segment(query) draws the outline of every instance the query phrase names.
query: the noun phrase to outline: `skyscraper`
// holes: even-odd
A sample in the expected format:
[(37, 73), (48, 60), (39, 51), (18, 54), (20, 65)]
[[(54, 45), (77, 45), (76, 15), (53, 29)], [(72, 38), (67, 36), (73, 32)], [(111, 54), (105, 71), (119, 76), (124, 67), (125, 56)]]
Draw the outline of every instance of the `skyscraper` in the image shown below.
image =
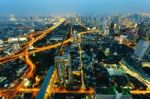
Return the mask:
[(135, 55), (138, 59), (142, 59), (147, 52), (150, 47), (150, 40), (148, 40), (140, 39), (135, 50), (134, 51), (134, 57)]
[(13, 21), (17, 21), (16, 17), (14, 16), (16, 15), (11, 15), (10, 19), (8, 20)]
[(66, 54), (62, 56), (56, 56), (55, 59), (55, 66), (57, 69), (59, 82), (65, 85), (66, 81), (71, 81), (71, 72), (72, 74), (71, 70), (72, 72), (71, 67), (71, 63), (70, 54)]

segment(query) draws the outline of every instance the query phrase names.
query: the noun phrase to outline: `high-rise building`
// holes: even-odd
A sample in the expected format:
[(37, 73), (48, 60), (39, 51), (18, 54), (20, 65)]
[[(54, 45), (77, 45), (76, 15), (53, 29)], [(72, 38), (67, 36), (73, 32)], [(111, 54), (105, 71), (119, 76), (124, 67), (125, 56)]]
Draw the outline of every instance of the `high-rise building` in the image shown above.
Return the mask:
[(77, 31), (73, 31), (73, 42), (77, 42)]
[(142, 59), (147, 52), (150, 47), (150, 40), (148, 40), (140, 39), (134, 52), (134, 57), (135, 55), (138, 59)]
[(104, 35), (109, 35), (110, 30), (109, 29), (108, 25), (108, 21), (105, 21), (103, 25), (104, 33)]
[(10, 19), (8, 20), (13, 21), (17, 21), (16, 17), (14, 16), (16, 15), (11, 15)]
[(65, 84), (67, 80), (69, 82), (70, 82), (72, 77), (71, 76), (72, 73), (71, 62), (70, 54), (65, 54), (62, 56), (56, 56), (55, 59), (55, 67), (57, 68), (58, 78), (61, 83)]
[(104, 29), (104, 35), (109, 35), (109, 29)]
[(2, 41), (4, 40), (0, 39), (0, 47), (3, 47), (4, 42)]

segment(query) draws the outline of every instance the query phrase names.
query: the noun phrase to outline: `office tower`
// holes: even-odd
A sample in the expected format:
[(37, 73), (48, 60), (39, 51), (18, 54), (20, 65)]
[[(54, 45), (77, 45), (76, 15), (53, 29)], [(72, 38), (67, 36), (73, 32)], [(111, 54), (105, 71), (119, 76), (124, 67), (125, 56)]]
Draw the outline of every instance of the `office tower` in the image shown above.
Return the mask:
[(148, 40), (140, 39), (134, 52), (134, 57), (135, 55), (138, 59), (142, 59), (149, 49), (150, 47), (150, 40)]
[(73, 31), (73, 42), (75, 42), (76, 44), (77, 40), (77, 31)]
[(109, 35), (110, 29), (109, 31), (108, 22), (106, 20), (103, 25), (104, 33), (104, 35)]
[(111, 35), (115, 34), (115, 30), (114, 29), (115, 25), (112, 21), (109, 27), (109, 35)]
[(16, 17), (14, 16), (16, 15), (11, 15), (10, 19), (8, 20), (13, 21), (17, 21)]
[(72, 70), (71, 67), (71, 63), (70, 54), (65, 54), (62, 56), (56, 56), (55, 59), (55, 67), (57, 68), (58, 78), (61, 83), (65, 85), (66, 81), (69, 81), (70, 83), (71, 79)]

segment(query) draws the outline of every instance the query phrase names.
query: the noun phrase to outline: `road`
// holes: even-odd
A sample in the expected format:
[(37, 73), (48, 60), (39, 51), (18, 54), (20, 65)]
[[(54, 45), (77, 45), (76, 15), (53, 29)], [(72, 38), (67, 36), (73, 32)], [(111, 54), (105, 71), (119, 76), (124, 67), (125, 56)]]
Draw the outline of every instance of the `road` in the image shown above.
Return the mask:
[(80, 61), (81, 73), (81, 80), (82, 86), (81, 84), (81, 89), (86, 89), (84, 81), (84, 77), (83, 74), (84, 76), (83, 67), (82, 54), (83, 50), (82, 52), (81, 46), (81, 42), (79, 42), (78, 45), (79, 49)]
[[(24, 78), (28, 79), (32, 77), (35, 69), (35, 66), (30, 59), (29, 56), (31, 54), (37, 53), (42, 51), (49, 50), (55, 48), (56, 48), (62, 45), (62, 42), (59, 42), (59, 43), (47, 46), (35, 49), (36, 50), (29, 51), (30, 46), (31, 46), (36, 42), (40, 40), (46, 36), (47, 34), (51, 32), (59, 26), (66, 20), (62, 18), (62, 19), (59, 20), (59, 22), (50, 28), (46, 30), (39, 34), (36, 38), (31, 35), (29, 36), (31, 40), (26, 44), (26, 46), (16, 53), (16, 52), (11, 54), (11, 55), (0, 58), (0, 64), (2, 64), (16, 59), (21, 58), (29, 67), (29, 68), (23, 76), (23, 78)], [(20, 81), (18, 85), (11, 89), (1, 90), (0, 91), (0, 96), (5, 96), (9, 99), (11, 99), (16, 93), (21, 92), (20, 90), (21, 88), (23, 92), (22, 86), (24, 85), (24, 80), (23, 80), (21, 81)], [(79, 34), (83, 35), (89, 33), (98, 32), (98, 30), (90, 30), (92, 31), (87, 31), (79, 33)], [(67, 44), (71, 42), (71, 36), (70, 38), (64, 41), (63, 44)], [(53, 79), (56, 79), (56, 74), (53, 74)], [(51, 84), (48, 88), (48, 89), (52, 87), (53, 88)], [(53, 80), (49, 82), (53, 82), (56, 80)], [(24, 91), (27, 91), (25, 88)], [(28, 91), (32, 91), (30, 90), (28, 89)], [(49, 94), (52, 92), (48, 92)]]
[[(85, 90), (84, 80), (83, 75), (83, 70), (81, 69), (82, 75), (81, 74), (82, 81), (82, 85), (83, 85), (81, 89), (80, 90), (72, 91), (64, 89), (62, 90), (61, 88), (61, 90), (58, 88), (54, 88), (54, 83), (57, 79), (57, 74), (56, 70), (54, 71), (51, 79), (49, 82), (50, 82), (48, 86), (44, 96), (45, 96), (45, 99), (46, 99), (51, 96), (52, 93), (81, 93), (79, 94), (84, 93), (93, 94), (94, 92), (94, 90), (92, 88), (88, 90)], [(39, 51), (45, 50), (52, 48), (55, 48), (61, 45), (62, 43), (62, 42), (60, 43), (59, 43), (46, 47), (43, 48)], [(84, 34), (99, 32), (99, 30), (90, 30), (92, 31), (88, 31), (77, 33), (80, 35), (86, 35)], [(63, 43), (63, 44), (67, 44), (71, 42), (72, 41), (72, 37), (69, 38), (63, 42)], [(82, 58), (81, 60), (82, 56), (80, 53), (80, 55), (81, 67), (82, 69), (83, 64), (82, 63)], [(81, 47), (79, 43), (79, 45), (80, 51), (81, 53)], [(34, 52), (36, 51), (32, 52), (32, 53), (36, 53)], [(36, 50), (38, 51), (40, 50)]]
[[(61, 43), (59, 43), (52, 45), (47, 46), (39, 48), (34, 49), (36, 50), (30, 51), (27, 53), (32, 54), (47, 50), (48, 50), (59, 47), (62, 43), (60, 42)], [(21, 53), (14, 55), (15, 54), (11, 55), (10, 55), (1, 59), (0, 60), (0, 64), (2, 64), (16, 59), (20, 57), (25, 56), (25, 53)], [(83, 35), (89, 33), (97, 32), (100, 30), (89, 30), (91, 31), (80, 32), (79, 34)], [(71, 42), (71, 38), (68, 39), (63, 42), (65, 44), (66, 44), (70, 42)], [(32, 41), (30, 44), (31, 46)]]
[(87, 90), (86, 89), (82, 89), (82, 88), (78, 90), (69, 90), (61, 88), (62, 89), (58, 88), (54, 88), (54, 93), (70, 93), (83, 94), (94, 94), (94, 90), (91, 88)]
[[(14, 55), (14, 53), (10, 55), (3, 58), (0, 58), (0, 60), (1, 64), (9, 61), (14, 60), (18, 58), (20, 58), (25, 61), (25, 63), (29, 66), (29, 70), (28, 68), (25, 74), (24, 72), (24, 75), (22, 77), (26, 79), (28, 79), (32, 77), (35, 69), (35, 66), (32, 62), (29, 57), (29, 51), (28, 53), (30, 46), (31, 46), (36, 42), (40, 40), (44, 37), (49, 33), (55, 29), (65, 21), (65, 19), (63, 18), (61, 18), (58, 23), (53, 26), (50, 28), (44, 31), (43, 32), (42, 34), (35, 38), (30, 35), (31, 39), (28, 44), (27, 44), (22, 52), (17, 54), (16, 52)], [(18, 91), (19, 93), (19, 91), (23, 86), (25, 82), (24, 80), (21, 80), (18, 85), (17, 85), (14, 87), (10, 89), (2, 90), (0, 90), (0, 96), (4, 96), (2, 95), (6, 96), (7, 99), (10, 99), (15, 96)], [(26, 91), (28, 90), (23, 90)]]
[[(29, 41), (29, 44), (28, 42), (27, 47), (29, 47), (35, 43), (36, 42), (40, 40), (44, 37), (49, 33), (50, 33), (59, 26), (66, 21), (65, 20), (64, 18), (61, 18), (58, 23), (46, 30), (41, 32), (42, 33), (33, 40)], [(24, 48), (21, 49), (23, 50), (10, 54), (12, 55), (8, 55), (0, 58), (0, 64), (7, 63), (5, 62), (11, 61), (18, 58), (19, 57), (23, 56), (26, 54), (22, 52), (24, 52)]]
[(150, 93), (150, 90), (131, 90), (130, 93), (133, 94), (145, 94)]
[(125, 72), (133, 76), (138, 79), (138, 80), (142, 82), (148, 86), (149, 89), (150, 87), (150, 82), (146, 79), (142, 77), (144, 76), (141, 76), (141, 74), (137, 72), (137, 71), (130, 67), (129, 69), (129, 67), (126, 63), (125, 61), (121, 61), (120, 63), (119, 61), (120, 66), (125, 70)]
[(147, 89), (145, 90), (131, 90), (130, 92), (133, 94), (143, 94), (150, 93), (150, 83), (145, 79), (138, 73), (134, 71), (129, 69), (128, 66), (127, 66), (123, 63), (122, 62), (124, 61), (118, 63), (121, 65), (121, 66), (125, 71), (127, 73), (138, 79), (138, 80), (142, 82), (146, 85), (147, 85)]
[[(46, 30), (38, 33), (37, 34), (33, 33), (29, 33), (31, 34), (24, 36), (30, 38), (30, 40), (26, 45), (26, 46), (21, 49), (17, 52), (12, 53), (9, 55), (2, 57), (0, 57), (0, 64), (2, 64), (20, 58), (25, 61), (26, 64), (28, 64), (29, 68), (23, 76), (24, 78), (28, 79), (32, 77), (35, 69), (35, 65), (32, 62), (29, 57), (30, 54), (38, 53), (39, 52), (48, 50), (56, 48), (62, 45), (62, 42), (59, 42), (55, 44), (46, 46), (44, 47), (34, 49), (36, 50), (29, 51), (30, 46), (31, 46), (36, 42), (40, 40), (45, 37), (48, 33), (50, 33), (64, 22), (66, 20), (63, 18), (61, 18), (58, 23), (57, 23), (53, 26)], [(52, 79), (51, 79), (48, 87), (47, 88), (45, 96), (47, 96), (51, 95), (52, 92), (57, 93), (88, 93), (93, 94), (94, 92), (94, 90), (92, 89), (88, 90), (84, 90), (84, 88), (80, 89), (81, 90), (72, 91), (64, 89), (54, 88), (53, 86), (54, 82), (57, 78), (57, 73), (55, 70), (52, 76)], [(21, 92), (37, 93), (39, 92), (39, 88), (33, 88), (29, 89), (25, 88), (22, 87), (24, 83), (24, 80), (21, 80), (18, 85), (11, 89), (0, 90), (0, 96), (6, 96), (6, 98), (11, 99), (16, 93)], [(137, 90), (129, 91), (133, 94), (138, 94), (143, 93), (141, 94), (150, 93), (150, 89), (146, 89), (148, 90)], [(89, 30), (91, 31), (80, 32), (79, 35), (84, 35), (88, 33), (100, 32), (98, 31), (100, 30)], [(67, 44), (71, 42), (71, 37), (69, 38), (63, 42), (63, 44)], [(84, 86), (83, 77), (83, 71), (81, 70), (82, 85)], [(81, 57), (82, 57), (81, 53), (80, 53), (81, 69), (82, 67), (82, 62)], [(148, 82), (141, 78), (137, 78), (144, 82), (146, 83)], [(125, 70), (129, 72), (129, 70), (124, 67), (126, 66), (122, 65)], [(80, 52), (81, 52), (82, 50), (80, 45), (79, 44)], [(137, 74), (135, 74), (136, 77), (137, 77)], [(134, 74), (133, 72), (132, 75), (134, 75)]]

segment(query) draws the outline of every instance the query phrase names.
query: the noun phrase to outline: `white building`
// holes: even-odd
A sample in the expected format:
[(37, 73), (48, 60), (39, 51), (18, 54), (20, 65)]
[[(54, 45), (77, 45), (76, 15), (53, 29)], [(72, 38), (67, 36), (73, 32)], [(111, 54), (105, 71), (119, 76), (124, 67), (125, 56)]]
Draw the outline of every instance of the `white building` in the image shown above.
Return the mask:
[(104, 35), (107, 36), (108, 36), (110, 31), (108, 30), (110, 29), (104, 29)]
[(21, 38), (9, 38), (8, 41), (9, 43), (14, 42), (23, 41), (27, 41), (27, 38), (23, 37), (19, 37)]
[(0, 39), (0, 45), (4, 44), (2, 39)]
[(33, 29), (29, 30), (29, 32), (36, 32), (34, 31), (36, 30)]
[(20, 49), (20, 45), (17, 43), (13, 45), (13, 46), (14, 51), (18, 51), (16, 50)]
[(14, 42), (18, 42), (18, 38), (9, 38), (8, 41), (9, 43)]
[(16, 18), (15, 16), (16, 15), (11, 15), (10, 19), (8, 20), (13, 22), (18, 20)]
[(4, 42), (2, 41), (4, 40), (0, 39), (0, 47), (3, 47)]
[(17, 39), (20, 41), (27, 41), (27, 38), (23, 37)]
[(122, 44), (123, 40), (127, 38), (127, 36), (125, 35), (120, 35), (120, 38), (119, 43)]

